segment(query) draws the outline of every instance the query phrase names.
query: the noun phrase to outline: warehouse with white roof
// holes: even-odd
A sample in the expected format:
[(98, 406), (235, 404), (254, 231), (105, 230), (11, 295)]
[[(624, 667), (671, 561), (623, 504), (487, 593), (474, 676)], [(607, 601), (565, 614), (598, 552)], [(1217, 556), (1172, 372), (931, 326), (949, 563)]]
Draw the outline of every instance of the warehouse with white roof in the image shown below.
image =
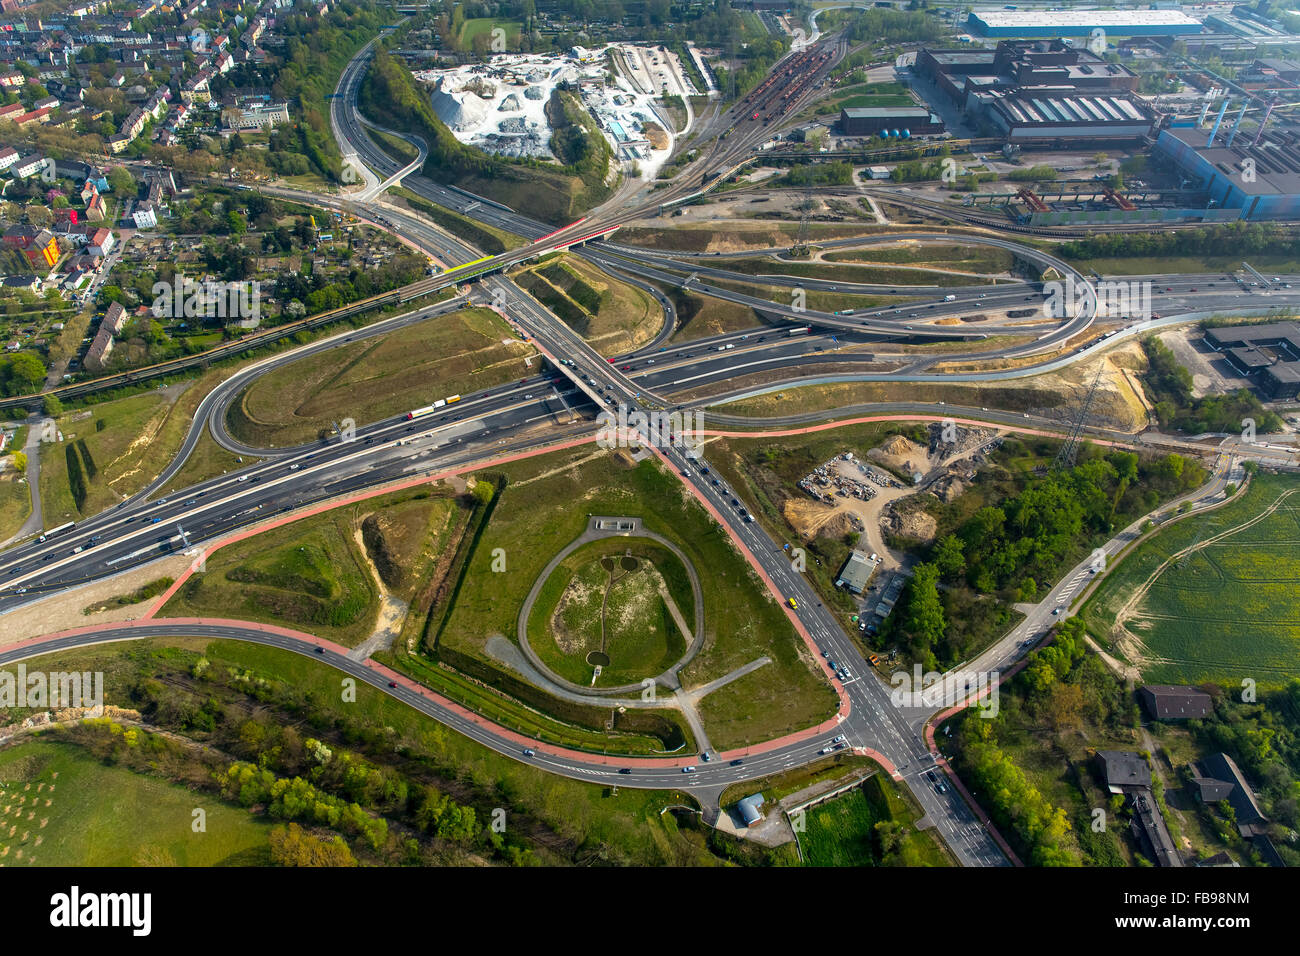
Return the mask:
[(975, 9), (969, 15), (966, 26), (971, 32), (988, 37), (1090, 37), (1095, 29), (1101, 29), (1108, 37), (1190, 35), (1202, 32), (1202, 23), (1177, 10), (1110, 10), (1022, 11), (999, 9)]

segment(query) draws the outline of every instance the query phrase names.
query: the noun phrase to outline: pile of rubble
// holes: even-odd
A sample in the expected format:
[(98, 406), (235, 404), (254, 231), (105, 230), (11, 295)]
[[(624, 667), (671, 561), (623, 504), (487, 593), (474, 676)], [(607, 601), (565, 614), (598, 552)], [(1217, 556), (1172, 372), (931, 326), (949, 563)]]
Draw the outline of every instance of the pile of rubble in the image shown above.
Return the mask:
[(816, 500), (833, 504), (836, 497), (844, 498), (851, 497), (866, 501), (875, 497), (878, 491), (872, 485), (884, 488), (896, 488), (903, 487), (897, 480), (857, 459), (851, 452), (846, 452), (828, 461), (800, 480), (798, 486)]

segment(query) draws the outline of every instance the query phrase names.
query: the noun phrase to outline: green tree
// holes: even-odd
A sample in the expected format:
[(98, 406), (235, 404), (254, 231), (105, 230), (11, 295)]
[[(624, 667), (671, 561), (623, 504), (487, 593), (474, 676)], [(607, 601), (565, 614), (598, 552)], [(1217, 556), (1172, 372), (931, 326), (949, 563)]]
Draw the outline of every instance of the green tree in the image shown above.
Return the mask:
[(63, 408), (62, 403), (57, 395), (49, 394), (43, 398), (43, 410), (45, 414), (51, 417), (55, 417), (63, 413)]
[(43, 384), (46, 374), (46, 367), (36, 355), (26, 352), (15, 354), (11, 359), (9, 365), (9, 375), (10, 381), (18, 393), (25, 393), (37, 391)]
[(128, 198), (134, 197), (137, 191), (137, 186), (135, 178), (125, 166), (116, 166), (107, 175), (107, 180), (111, 190), (116, 194)]

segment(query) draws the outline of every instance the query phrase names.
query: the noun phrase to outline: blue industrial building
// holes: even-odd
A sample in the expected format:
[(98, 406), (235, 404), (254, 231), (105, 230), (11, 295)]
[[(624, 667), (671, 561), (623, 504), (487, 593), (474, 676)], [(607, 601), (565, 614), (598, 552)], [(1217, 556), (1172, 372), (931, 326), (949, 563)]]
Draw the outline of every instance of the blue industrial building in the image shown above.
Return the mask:
[(1241, 219), (1251, 220), (1300, 219), (1300, 148), (1288, 138), (1257, 138), (1253, 129), (1250, 136), (1234, 136), (1235, 130), (1219, 129), (1217, 137), (1210, 143), (1216, 129), (1170, 128), (1161, 131), (1155, 146), (1156, 155), (1171, 162), (1185, 178), (1207, 193), (1209, 208), (1239, 210)]
[(1202, 23), (1176, 10), (1009, 11), (1002, 9), (975, 9), (969, 15), (966, 28), (975, 34), (987, 37), (1029, 38), (1036, 37), (1091, 37), (1094, 30), (1102, 30), (1107, 37), (1192, 35), (1202, 33)]

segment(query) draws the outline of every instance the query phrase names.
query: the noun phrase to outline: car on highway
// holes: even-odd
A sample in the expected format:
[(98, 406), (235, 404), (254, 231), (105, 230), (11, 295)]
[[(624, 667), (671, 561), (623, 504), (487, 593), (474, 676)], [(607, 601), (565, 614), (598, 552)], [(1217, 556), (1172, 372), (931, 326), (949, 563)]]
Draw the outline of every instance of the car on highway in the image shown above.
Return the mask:
[(319, 655), (324, 655), (324, 648), (319, 646), (315, 647), (315, 653)]
[(701, 759), (705, 762), (710, 762), (712, 759), (712, 755), (706, 751), (701, 754)]
[(535, 751), (530, 748), (525, 748), (522, 752), (524, 756), (531, 757), (535, 756)]
[(689, 765), (682, 768), (681, 772), (685, 774), (686, 773), (695, 773), (697, 768), (693, 765)]
[(630, 775), (632, 772), (631, 768), (622, 768), (617, 772), (622, 775)]
[(388, 683), (388, 687), (391, 688), (396, 689), (398, 685), (395, 681), (389, 681)]
[(1061, 612), (1062, 608), (1059, 606), (1052, 611), (1053, 616), (1058, 616)]

